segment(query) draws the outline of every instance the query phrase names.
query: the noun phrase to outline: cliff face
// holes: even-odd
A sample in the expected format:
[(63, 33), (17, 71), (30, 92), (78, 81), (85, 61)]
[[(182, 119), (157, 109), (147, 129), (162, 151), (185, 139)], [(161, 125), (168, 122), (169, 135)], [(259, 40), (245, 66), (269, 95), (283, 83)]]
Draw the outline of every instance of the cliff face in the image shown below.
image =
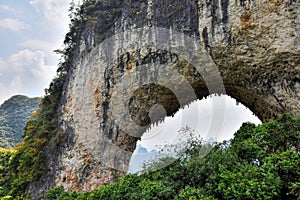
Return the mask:
[(202, 36), (201, 40), (205, 47), (211, 54), (213, 59), (219, 68), (226, 88), (226, 93), (238, 100), (249, 108), (263, 121), (272, 118), (276, 118), (280, 113), (299, 110), (299, 104), (295, 103), (299, 100), (299, 54), (300, 50), (299, 46), (300, 40), (299, 34), (300, 30), (299, 5), (299, 1), (286, 1), (276, 0), (266, 1), (242, 0), (240, 1), (210, 1), (206, 3), (200, 3), (200, 12), (199, 29)]
[(50, 176), (55, 177), (55, 181), (43, 186), (43, 190), (50, 185), (63, 185), (68, 192), (73, 190), (85, 192), (96, 188), (103, 184), (112, 182), (115, 174), (122, 174), (127, 171), (128, 164), (136, 142), (150, 124), (162, 119), (166, 115), (171, 115), (181, 107), (196, 99), (200, 99), (212, 93), (227, 93), (248, 107), (263, 121), (274, 118), (285, 112), (297, 113), (300, 109), (299, 101), (300, 93), (300, 1), (264, 0), (260, 1), (250, 0), (226, 0), (188, 1), (176, 0), (169, 1), (155, 0), (141, 1), (125, 0), (120, 2), (120, 7), (111, 9), (120, 9), (119, 15), (104, 34), (99, 35), (99, 27), (106, 26), (101, 17), (95, 18), (93, 23), (83, 31), (81, 44), (78, 50), (78, 55), (74, 61), (66, 84), (60, 109), (60, 130), (66, 134), (68, 139), (59, 153), (58, 161), (51, 164)]
[[(199, 41), (197, 4), (189, 1), (185, 3), (179, 0), (170, 2), (164, 1), (150, 1), (146, 2), (132, 1), (124, 1), (122, 5), (122, 15), (106, 33), (106, 40), (97, 45), (97, 34), (93, 28), (85, 31), (87, 40), (80, 46), (80, 58), (75, 64), (64, 95), (65, 102), (61, 108), (61, 127), (63, 132), (68, 132), (72, 140), (61, 156), (56, 181), (57, 185), (62, 185), (68, 190), (88, 191), (104, 184), (112, 182), (116, 170), (121, 174), (127, 171), (131, 155), (135, 148), (135, 144), (137, 140), (150, 124), (151, 120), (148, 116), (151, 107), (158, 103), (165, 107), (168, 114), (176, 112), (180, 105), (184, 105), (197, 98), (189, 83), (182, 84), (179, 91), (172, 87), (182, 81), (182, 75), (172, 73), (173, 68), (168, 67), (177, 63), (178, 49), (174, 48), (184, 46), (184, 42), (191, 44), (196, 41), (189, 41), (174, 39), (174, 45), (167, 47), (165, 40), (170, 40), (173, 34), (169, 31), (180, 31), (184, 29), (187, 36)], [(180, 65), (173, 66), (181, 70), (180, 74), (196, 71), (191, 67), (184, 68)], [(157, 108), (155, 112), (159, 110), (160, 114), (153, 116), (152, 122), (165, 116), (164, 110)], [(178, 93), (183, 98), (178, 101), (172, 90)], [(185, 91), (190, 91), (194, 96), (184, 96)], [(90, 46), (94, 47), (89, 53)]]

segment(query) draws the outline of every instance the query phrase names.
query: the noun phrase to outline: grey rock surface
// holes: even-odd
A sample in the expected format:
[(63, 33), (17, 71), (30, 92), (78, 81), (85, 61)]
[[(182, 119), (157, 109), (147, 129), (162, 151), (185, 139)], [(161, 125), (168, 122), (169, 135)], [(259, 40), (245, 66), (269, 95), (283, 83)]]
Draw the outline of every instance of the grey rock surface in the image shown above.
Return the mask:
[(127, 170), (129, 161), (137, 141), (150, 124), (161, 120), (167, 115), (172, 115), (181, 107), (197, 99), (201, 99), (213, 93), (226, 93), (248, 107), (263, 121), (277, 117), (286, 112), (300, 113), (300, 0), (221, 0), (194, 1), (190, 0), (160, 0), (136, 1), (124, 0), (122, 6), (122, 15), (107, 32), (104, 42), (97, 42), (97, 31), (89, 28), (84, 32), (78, 55), (74, 62), (63, 96), (60, 120), (60, 129), (68, 134), (68, 140), (61, 152), (58, 160), (51, 172), (55, 178), (55, 185), (62, 185), (68, 191), (87, 192), (104, 184), (111, 183), (115, 174), (123, 175)]

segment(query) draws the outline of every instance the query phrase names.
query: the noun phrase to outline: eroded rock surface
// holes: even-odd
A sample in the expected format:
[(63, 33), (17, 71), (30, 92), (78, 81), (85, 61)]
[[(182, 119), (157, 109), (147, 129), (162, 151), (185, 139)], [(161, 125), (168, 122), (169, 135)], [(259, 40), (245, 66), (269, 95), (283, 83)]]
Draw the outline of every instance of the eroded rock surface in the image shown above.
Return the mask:
[(295, 111), (299, 110), (299, 79), (300, 61), (299, 57), (300, 47), (300, 34), (299, 1), (283, 1), (279, 0), (261, 1), (202, 1), (200, 4), (200, 12), (199, 29), (202, 36), (201, 41), (202, 41), (221, 71), (227, 93), (248, 107), (263, 121), (276, 117), (284, 112)]
[(123, 0), (122, 5), (122, 14), (105, 35), (106, 40), (99, 45), (97, 31), (88, 29), (84, 32), (79, 54), (75, 60), (63, 96), (60, 121), (61, 131), (68, 135), (68, 139), (60, 153), (58, 160), (51, 169), (51, 176), (55, 176), (55, 181), (49, 185), (62, 185), (66, 190), (85, 192), (111, 182), (116, 173), (122, 174), (127, 171), (128, 163), (137, 141), (150, 124), (176, 112), (179, 108), (196, 99), (200, 99), (212, 93), (226, 93), (245, 105), (250, 109), (263, 121), (277, 117), (284, 112), (298, 113), (300, 109), (300, 4), (298, 0), (285, 1), (281, 0), (225, 0), (187, 1), (179, 0), (165, 1), (159, 0), (137, 1)]

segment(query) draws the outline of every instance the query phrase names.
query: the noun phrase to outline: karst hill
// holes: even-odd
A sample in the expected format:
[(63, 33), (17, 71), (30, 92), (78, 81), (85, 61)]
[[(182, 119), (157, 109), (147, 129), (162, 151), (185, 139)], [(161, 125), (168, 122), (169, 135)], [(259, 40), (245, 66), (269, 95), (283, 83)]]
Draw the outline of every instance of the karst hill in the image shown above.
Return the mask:
[(21, 149), (31, 141), (35, 143), (34, 147), (43, 153), (34, 153), (27, 155), (44, 161), (44, 165), (40, 164), (28, 167), (39, 171), (34, 175), (25, 170), (29, 168), (23, 163), (20, 169), (28, 179), (23, 183), (15, 183), (21, 188), (25, 188), (32, 198), (36, 198), (53, 186), (62, 186), (67, 191), (87, 192), (114, 181), (114, 176), (125, 174), (128, 169), (129, 160), (136, 146), (136, 142), (151, 124), (164, 119), (165, 115), (172, 115), (179, 109), (195, 100), (204, 98), (211, 94), (227, 94), (245, 105), (264, 122), (277, 118), (286, 112), (295, 117), (300, 112), (300, 0), (264, 0), (260, 1), (250, 0), (142, 0), (87, 0), (79, 7), (71, 4), (71, 21), (70, 30), (64, 40), (65, 48), (57, 51), (65, 59), (59, 64), (58, 77), (53, 80), (42, 103), (39, 118), (29, 122), (26, 131), (28, 136)]

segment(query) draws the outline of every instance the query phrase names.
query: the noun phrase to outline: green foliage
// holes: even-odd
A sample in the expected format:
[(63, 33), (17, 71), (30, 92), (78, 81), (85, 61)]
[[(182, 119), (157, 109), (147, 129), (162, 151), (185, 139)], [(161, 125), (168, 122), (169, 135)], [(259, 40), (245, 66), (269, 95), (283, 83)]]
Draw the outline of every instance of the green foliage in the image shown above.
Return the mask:
[[(72, 1), (70, 8), (70, 14), (71, 22), (69, 26), (70, 28), (69, 32), (65, 35), (64, 44), (65, 46), (63, 50), (55, 50), (55, 52), (62, 55), (62, 60), (58, 68), (57, 72), (59, 77), (53, 80), (52, 84), (50, 85), (49, 92), (58, 92), (60, 93), (63, 87), (63, 83), (65, 82), (67, 75), (72, 67), (74, 60), (78, 54), (80, 42), (84, 42), (88, 48), (87, 51), (90, 51), (92, 45), (96, 46), (106, 38), (110, 36), (105, 34), (111, 29), (114, 24), (116, 20), (120, 18), (122, 11), (121, 7), (123, 1), (117, 0), (84, 0), (78, 8)], [(82, 41), (82, 38), (90, 38), (88, 39)]]
[(51, 200), (49, 199), (53, 200), (57, 199), (58, 200), (63, 200), (74, 199), (81, 200), (79, 199), (85, 200), (81, 197), (83, 196), (82, 194), (78, 194), (74, 192), (72, 193), (70, 193), (64, 192), (63, 187), (58, 187), (54, 188), (55, 189), (49, 191), (45, 196), (45, 198)]
[(176, 196), (175, 200), (201, 200), (213, 200), (216, 198), (209, 196), (205, 195), (204, 191), (201, 189), (193, 187), (187, 186), (179, 192), (178, 196)]
[[(299, 199), (300, 195), (300, 159), (299, 155), (300, 131), (300, 117), (294, 118), (288, 115), (285, 115), (277, 121), (271, 121), (255, 128), (253, 124), (245, 123), (235, 135), (233, 140), (214, 145), (211, 151), (204, 157), (203, 153), (212, 147), (208, 144), (203, 144), (201, 140), (192, 140), (186, 145), (185, 152), (176, 161), (172, 158), (164, 158), (151, 165), (151, 169), (157, 167), (157, 171), (150, 171), (139, 176), (129, 174), (114, 183), (114, 184), (103, 186), (98, 189), (85, 194), (69, 193), (64, 192), (61, 187), (49, 191), (47, 199), (118, 199), (173, 199), (180, 200), (187, 199), (191, 200), (204, 199), (210, 200), (217, 199)], [(165, 162), (169, 164), (164, 168), (160, 168)]]
[[(114, 23), (121, 13), (121, 7), (122, 1), (114, 0), (110, 1), (104, 0), (84, 0), (82, 4), (78, 8), (71, 2), (70, 15), (71, 19), (70, 30), (66, 35), (64, 42), (65, 46), (63, 50), (55, 50), (56, 53), (63, 54), (57, 72), (57, 77), (51, 83), (48, 89), (45, 90), (46, 95), (41, 101), (39, 107), (39, 111), (34, 113), (26, 126), (24, 136), (24, 140), (12, 149), (8, 150), (1, 149), (0, 156), (0, 198), (7, 199), (24, 199), (26, 196), (26, 190), (29, 184), (38, 180), (42, 175), (46, 173), (46, 155), (50, 155), (52, 150), (65, 141), (65, 134), (57, 132), (57, 109), (61, 100), (63, 89), (68, 76), (72, 69), (73, 63), (79, 51), (79, 46), (82, 38), (90, 38), (85, 35), (91, 32), (97, 33), (97, 38), (93, 38), (95, 46), (106, 37), (104, 34)], [(81, 196), (76, 194), (67, 194), (60, 199), (74, 197)], [(0, 122), (5, 121), (6, 117), (2, 115), (0, 109)], [(7, 147), (12, 146), (13, 142), (9, 141), (8, 143), (3, 143)], [(90, 41), (83, 41), (88, 43), (87, 46), (91, 46)], [(6, 128), (8, 124), (4, 124), (5, 126), (4, 130), (7, 132)], [(53, 193), (60, 193), (59, 189)], [(3, 135), (0, 128), (0, 136)]]
[(34, 111), (24, 130), (24, 139), (13, 148), (8, 150), (4, 149), (0, 150), (0, 198), (7, 198), (11, 195), (13, 199), (24, 199), (27, 197), (26, 192), (28, 185), (40, 179), (39, 178), (46, 173), (46, 152), (49, 152), (63, 141), (64, 135), (57, 132), (56, 130), (57, 120), (56, 111), (62, 94), (57, 90), (49, 92), (40, 102), (38, 111)]
[(24, 132), (24, 128), (27, 122), (33, 111), (38, 109), (38, 105), (41, 98), (29, 98), (21, 95), (17, 95), (12, 97), (8, 100), (3, 103), (0, 107), (0, 147), (5, 148), (10, 148), (14, 146), (19, 142), (21, 142)]
[[(186, 147), (186, 153), (165, 167), (139, 176), (135, 175), (127, 175), (113, 184), (103, 186), (96, 190), (84, 194), (64, 192), (62, 187), (58, 187), (51, 190), (45, 195), (46, 199), (134, 199), (275, 199), (299, 199), (300, 193), (300, 160), (299, 156), (300, 130), (300, 118), (294, 118), (285, 114), (280, 120), (269, 122), (257, 127), (251, 124), (244, 124), (232, 141), (215, 145), (208, 155), (203, 156), (211, 147), (203, 145), (201, 141), (193, 141)], [(116, 20), (120, 17), (122, 1), (114, 0), (85, 0), (80, 7), (71, 6), (71, 19), (70, 30), (66, 35), (64, 42), (65, 49), (55, 51), (63, 55), (57, 71), (57, 76), (52, 82), (39, 106), (39, 111), (32, 116), (25, 129), (24, 140), (12, 149), (0, 149), (0, 199), (26, 199), (26, 190), (28, 185), (38, 180), (46, 171), (46, 154), (64, 142), (65, 134), (56, 132), (57, 120), (57, 109), (61, 100), (63, 89), (79, 51), (80, 42), (85, 42), (87, 46), (96, 45), (109, 36), (105, 34), (113, 25)], [(173, 158), (165, 158), (154, 164), (154, 167), (164, 166), (166, 162), (173, 161)], [(97, 36), (89, 41), (81, 41), (81, 38), (91, 38), (86, 36)], [(0, 121), (6, 119), (0, 113)]]
[(8, 195), (12, 196), (15, 199), (19, 198), (24, 199), (26, 196), (25, 192), (29, 184), (39, 179), (46, 171), (46, 165), (45, 167), (46, 158), (45, 154), (46, 150), (50, 148), (49, 143), (50, 139), (57, 133), (52, 130), (55, 130), (55, 119), (53, 114), (53, 110), (51, 110), (52, 104), (45, 103), (49, 97), (45, 97), (41, 102), (40, 107), (40, 112), (33, 115), (25, 128), (25, 136), (23, 141), (10, 150), (2, 149), (0, 153), (0, 164), (1, 162), (0, 171), (0, 197)]

